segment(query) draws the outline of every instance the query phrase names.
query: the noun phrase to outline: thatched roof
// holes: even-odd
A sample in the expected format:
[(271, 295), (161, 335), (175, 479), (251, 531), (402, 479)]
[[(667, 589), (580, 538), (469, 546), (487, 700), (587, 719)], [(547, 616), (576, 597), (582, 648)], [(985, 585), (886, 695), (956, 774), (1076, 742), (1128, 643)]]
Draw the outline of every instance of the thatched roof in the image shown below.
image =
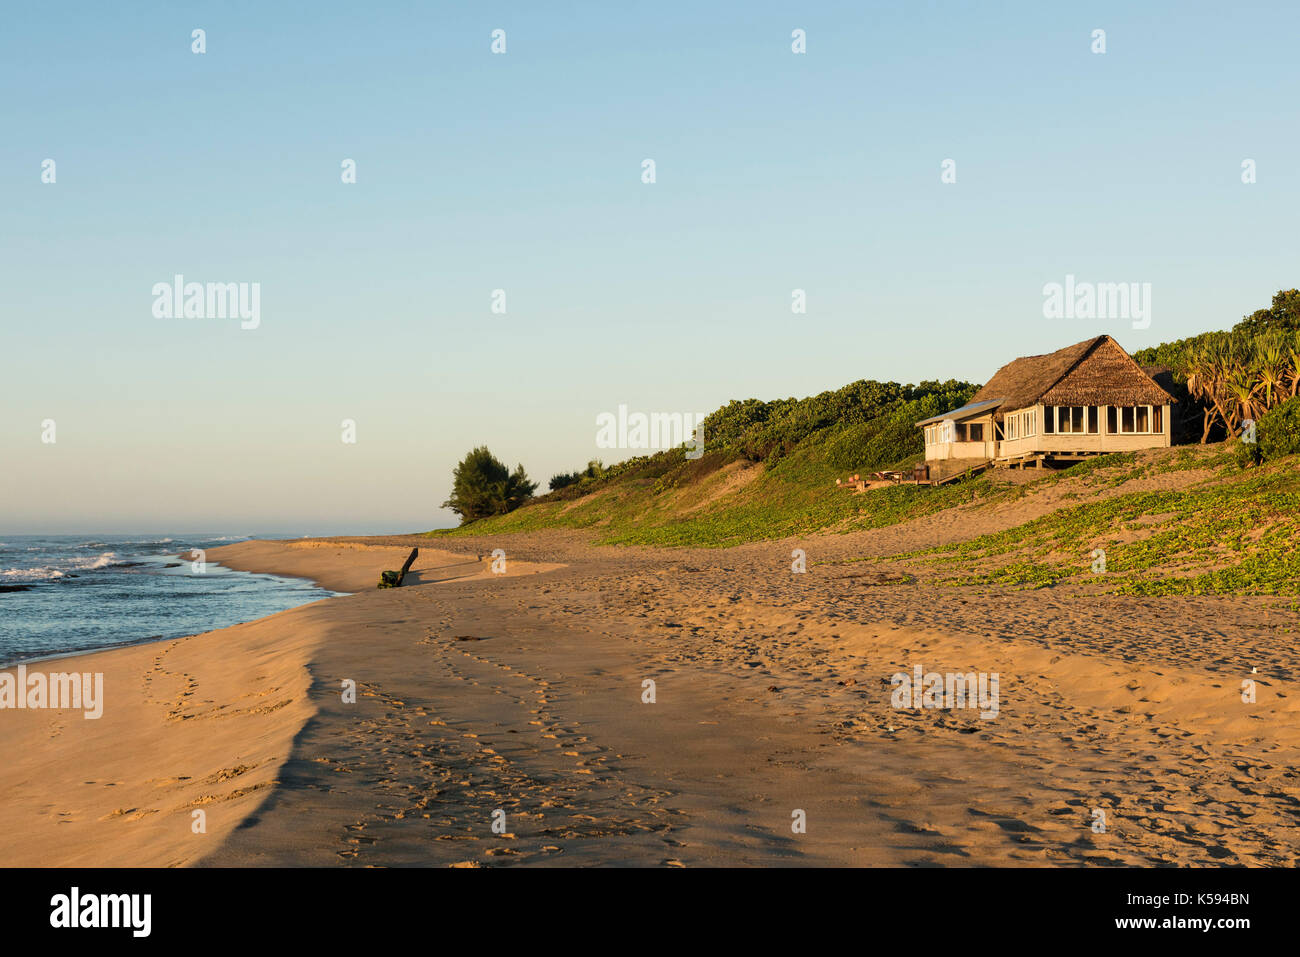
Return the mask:
[(1016, 359), (1001, 368), (974, 396), (972, 403), (996, 398), (1001, 400), (994, 417), (1000, 420), (1005, 413), (1040, 403), (1047, 405), (1124, 405), (1173, 403), (1175, 399), (1150, 376), (1107, 334), (1047, 354)]

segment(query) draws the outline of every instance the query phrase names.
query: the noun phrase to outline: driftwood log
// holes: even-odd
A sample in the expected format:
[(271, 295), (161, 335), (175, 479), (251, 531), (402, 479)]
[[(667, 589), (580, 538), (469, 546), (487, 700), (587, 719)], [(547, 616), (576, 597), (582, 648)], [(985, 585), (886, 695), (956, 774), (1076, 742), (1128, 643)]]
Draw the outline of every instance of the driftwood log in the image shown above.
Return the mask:
[(378, 588), (400, 587), (410, 567), (418, 556), (418, 548), (413, 548), (399, 571), (395, 572), (390, 570), (382, 572)]
[(400, 571), (397, 583), (399, 587), (411, 566), (418, 556), (418, 548), (413, 548), (403, 565)]

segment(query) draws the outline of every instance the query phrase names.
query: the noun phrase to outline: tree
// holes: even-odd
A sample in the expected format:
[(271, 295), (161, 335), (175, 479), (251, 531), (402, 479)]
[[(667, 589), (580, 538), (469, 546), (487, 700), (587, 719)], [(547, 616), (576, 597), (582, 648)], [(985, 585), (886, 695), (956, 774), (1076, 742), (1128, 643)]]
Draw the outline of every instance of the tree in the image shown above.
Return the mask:
[(1300, 289), (1278, 290), (1273, 297), (1271, 305), (1268, 309), (1261, 309), (1245, 317), (1235, 326), (1233, 331), (1255, 334), (1271, 330), (1290, 332), (1300, 329)]
[(1271, 408), (1282, 398), (1287, 396), (1287, 384), (1291, 377), (1291, 354), (1287, 335), (1275, 329), (1257, 338), (1255, 343), (1257, 375), (1256, 391), (1263, 396), (1262, 408), (1266, 410)]
[(483, 445), (470, 451), (454, 470), (452, 494), (443, 506), (459, 514), (463, 525), (488, 516), (504, 514), (517, 508), (530, 498), (537, 486), (529, 480), (521, 464), (512, 472)]
[(1222, 421), (1225, 427), (1231, 431), (1230, 412), (1232, 405), (1228, 397), (1227, 382), (1230, 374), (1231, 364), (1227, 342), (1230, 337), (1226, 334), (1215, 334), (1200, 341), (1191, 351), (1186, 364), (1187, 386), (1190, 395), (1204, 403), (1204, 427), (1200, 443), (1205, 444), (1217, 419)]

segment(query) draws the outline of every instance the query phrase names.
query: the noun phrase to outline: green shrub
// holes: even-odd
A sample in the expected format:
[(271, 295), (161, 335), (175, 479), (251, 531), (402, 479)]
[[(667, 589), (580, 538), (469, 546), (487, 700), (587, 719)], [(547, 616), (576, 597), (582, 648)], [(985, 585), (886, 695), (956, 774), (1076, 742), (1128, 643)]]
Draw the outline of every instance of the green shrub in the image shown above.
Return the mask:
[(584, 470), (575, 471), (571, 473), (562, 473), (552, 476), (548, 486), (550, 491), (555, 491), (584, 482), (591, 483), (606, 477), (607, 471), (603, 464), (600, 460), (590, 460)]
[(442, 505), (460, 515), (463, 524), (494, 515), (504, 514), (517, 508), (532, 496), (537, 484), (530, 482), (521, 464), (511, 473), (504, 464), (493, 456), (486, 446), (472, 449), (454, 470), (452, 495)]
[(1242, 469), (1254, 467), (1262, 464), (1264, 459), (1262, 451), (1258, 442), (1243, 442), (1239, 441), (1234, 442), (1232, 458), (1237, 468)]
[(800, 400), (782, 399), (768, 402), (752, 399), (732, 402), (707, 416), (702, 424), (707, 449), (736, 451), (750, 460), (774, 465), (808, 441), (832, 441), (836, 446), (828, 458), (840, 468), (880, 468), (923, 452), (922, 432), (914, 426), (916, 421), (965, 404), (978, 388), (972, 384), (950, 380), (945, 382), (927, 381), (916, 385), (860, 380), (845, 387)]
[(1271, 460), (1300, 452), (1300, 395), (1286, 401), (1269, 410), (1257, 423), (1257, 436), (1259, 452), (1265, 460)]

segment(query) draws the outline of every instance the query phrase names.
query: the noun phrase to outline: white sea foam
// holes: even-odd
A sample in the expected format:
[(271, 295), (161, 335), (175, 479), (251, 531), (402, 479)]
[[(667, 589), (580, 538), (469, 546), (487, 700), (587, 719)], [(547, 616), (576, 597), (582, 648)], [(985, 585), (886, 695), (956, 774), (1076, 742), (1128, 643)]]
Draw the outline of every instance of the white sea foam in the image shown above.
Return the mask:
[(83, 558), (71, 559), (68, 563), (68, 567), (74, 570), (92, 570), (106, 567), (114, 563), (117, 559), (117, 554), (111, 551), (102, 553), (94, 558)]
[(111, 551), (102, 553), (94, 558), (88, 558), (65, 560), (61, 565), (48, 565), (23, 568), (11, 568), (0, 571), (0, 577), (14, 580), (27, 581), (51, 580), (66, 577), (70, 572), (96, 570), (111, 566), (117, 559), (117, 554)]
[(64, 577), (65, 572), (51, 566), (30, 568), (16, 568), (0, 571), (0, 577), (21, 580), (35, 581), (55, 579)]

